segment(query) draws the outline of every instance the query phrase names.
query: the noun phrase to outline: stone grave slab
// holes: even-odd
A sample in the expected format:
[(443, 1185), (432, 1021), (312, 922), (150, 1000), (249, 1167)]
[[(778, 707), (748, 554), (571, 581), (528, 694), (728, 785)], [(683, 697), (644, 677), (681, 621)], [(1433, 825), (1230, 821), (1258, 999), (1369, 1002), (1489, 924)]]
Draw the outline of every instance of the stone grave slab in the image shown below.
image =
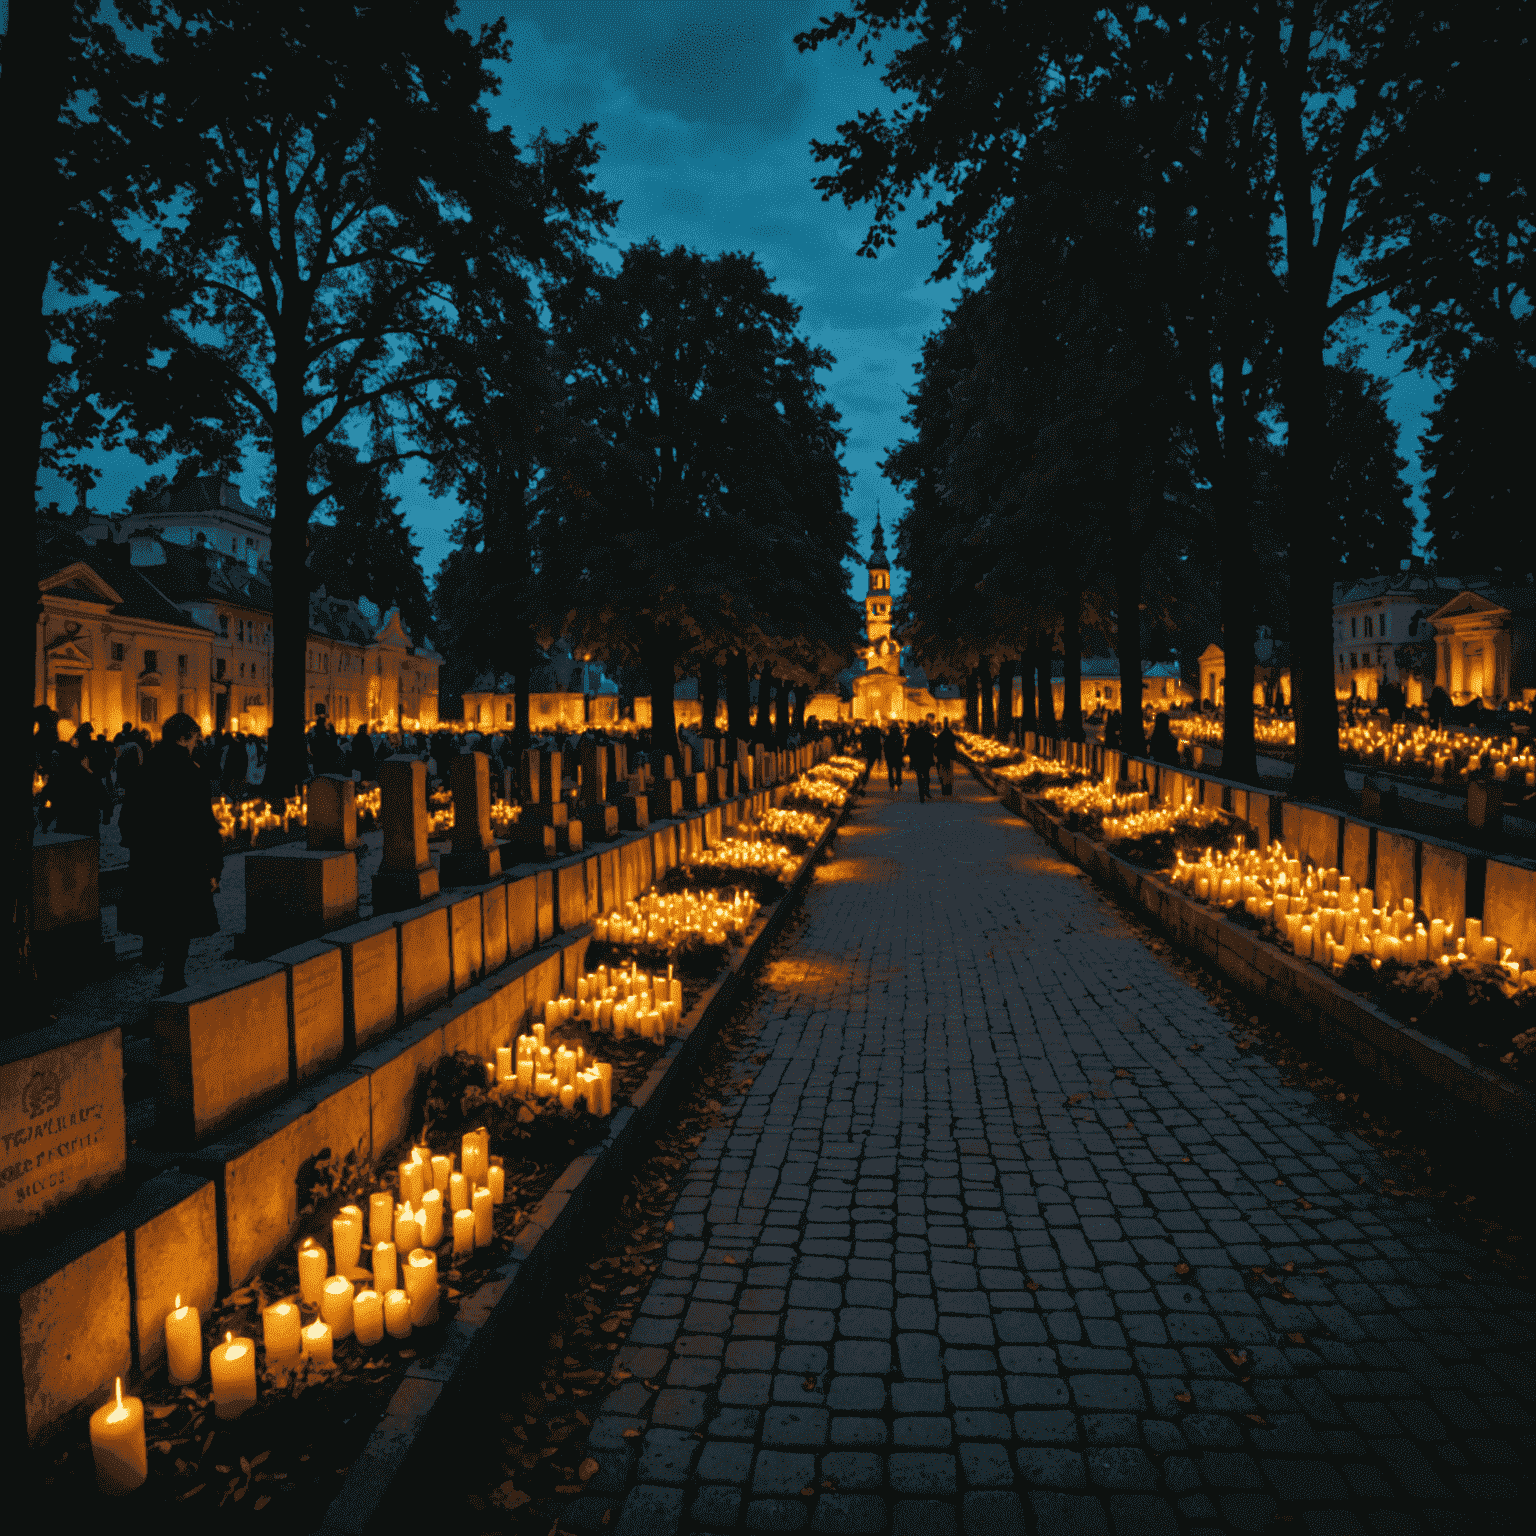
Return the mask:
[(556, 920), (560, 929), (565, 930), (583, 925), (588, 921), (585, 861), (563, 865), (555, 873)]
[(311, 781), (306, 790), (306, 844), (310, 850), (351, 850), (358, 846), (356, 792), (356, 785), (350, 776), (322, 775)]
[(540, 870), (534, 876), (536, 896), (537, 934), (539, 944), (547, 943), (556, 931), (555, 889), (553, 871)]
[(537, 895), (537, 875), (530, 874), (508, 882), (506, 889), (508, 946), (509, 958), (515, 959), (533, 950), (538, 944)]
[(156, 1102), (161, 1133), (180, 1146), (201, 1142), (257, 1111), (287, 1090), (289, 1081), (287, 976), (282, 966), (267, 962), (235, 966), (210, 985), (193, 987), (156, 1000), (151, 1013), (160, 1091)]
[(105, 1189), (117, 1182), (126, 1172), (126, 1115), (123, 1084), (123, 1043), (121, 1026), (57, 1025), (0, 1040), (0, 1236), (14, 1234), (77, 1198)]
[(397, 1025), (401, 1019), (399, 941), (398, 925), (393, 917), (386, 914), (331, 933), (323, 941), (337, 948), (342, 958), (344, 1039), (347, 1052), (364, 1048)]
[(132, 1358), (127, 1236), (118, 1223), (108, 1223), (72, 1233), (55, 1246), (28, 1256), (0, 1277), (0, 1428), (14, 1454), (23, 1445), (35, 1446), (82, 1405), (97, 1406), (111, 1394), (115, 1377), (130, 1378)]
[(1483, 920), (1485, 932), (1498, 940), (1502, 951), (1505, 946), (1512, 949), (1514, 957), (1528, 967), (1536, 963), (1536, 868), (1489, 858), (1486, 869)]
[(246, 910), (245, 947), (250, 953), (314, 938), (358, 920), (357, 858), (353, 852), (287, 848), (248, 853), (243, 861)]
[(442, 883), (447, 886), (483, 885), (501, 873), (501, 852), (492, 834), (490, 819), (491, 796), (488, 753), (471, 751), (452, 760), (451, 775), (454, 821), (451, 852), (443, 857), (440, 872)]
[(426, 764), (417, 758), (396, 755), (378, 765), (381, 790), (380, 820), (383, 832), (383, 856), (381, 866), (373, 881), (373, 904), (376, 913), (403, 910), (431, 899), (439, 890), (439, 872), (431, 862), (428, 845), (429, 822), (426, 804)]
[(1420, 907), (1432, 918), (1439, 918), (1454, 926), (1453, 930), (1458, 937), (1463, 936), (1466, 913), (1467, 880), (1469, 869), (1469, 855), (1463, 850), (1434, 840), (1421, 840)]
[(452, 901), (448, 908), (453, 987), (455, 993), (473, 987), (482, 976), (484, 968), (483, 912), (481, 894), (477, 891)]
[(441, 1022), (444, 1056), (463, 1050), (480, 1060), (494, 1060), (494, 1046), (506, 1041), (493, 1041), (497, 1014), (492, 994), (483, 984), (469, 989), (434, 1014)]
[(1416, 871), (1418, 852), (1417, 840), (1409, 836), (1377, 827), (1375, 835), (1374, 901), (1376, 905), (1397, 906), (1404, 898), (1417, 900)]
[(219, 1274), (216, 1190), (211, 1180), (174, 1169), (152, 1177), (136, 1191), (126, 1214), (133, 1303), (134, 1359), (139, 1370), (147, 1376), (165, 1360), (164, 1322), (178, 1295), (207, 1319), (217, 1299)]
[(293, 1083), (327, 1070), (339, 1062), (345, 1051), (345, 1017), (342, 954), (335, 946), (319, 941), (310, 941), (271, 956), (271, 963), (282, 966), (286, 974), (288, 1002), (290, 1079)]
[(506, 882), (496, 881), (485, 886), (479, 893), (482, 905), (484, 974), (488, 976), (505, 964), (508, 957), (508, 940)]
[(401, 1014), (408, 1021), (426, 1013), (447, 999), (452, 990), (452, 955), (447, 904), (440, 897), (426, 908), (396, 919), (399, 936)]
[(394, 1036), (354, 1058), (352, 1070), (367, 1073), (372, 1144), (379, 1158), (405, 1139), (410, 1131), (417, 1083), (444, 1055), (443, 1024), (445, 1009), (440, 1008), (406, 1026)]
[(1369, 887), (1371, 883), (1371, 848), (1373, 827), (1346, 817), (1343, 824), (1343, 860), (1339, 867), (1342, 874), (1347, 876), (1359, 887)]

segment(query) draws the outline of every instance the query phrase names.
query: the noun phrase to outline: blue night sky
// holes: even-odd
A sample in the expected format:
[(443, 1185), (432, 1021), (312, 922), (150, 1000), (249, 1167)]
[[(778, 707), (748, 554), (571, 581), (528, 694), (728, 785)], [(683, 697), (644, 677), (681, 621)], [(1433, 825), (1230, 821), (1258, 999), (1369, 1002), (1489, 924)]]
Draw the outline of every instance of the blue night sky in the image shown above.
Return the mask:
[[(525, 142), (543, 126), (558, 136), (590, 120), (599, 124), (599, 186), (623, 204), (609, 254), (651, 236), (708, 253), (753, 251), (779, 288), (802, 308), (801, 330), (838, 360), (822, 381), (843, 419), (861, 549), (867, 547), (878, 498), (888, 529), (902, 510), (897, 495), (878, 473), (878, 463), (906, 430), (901, 420), (921, 344), (957, 293), (956, 285), (930, 283), (937, 242), (910, 214), (895, 247), (871, 261), (853, 254), (868, 223), (866, 211), (823, 201), (814, 188), (810, 138), (832, 139), (838, 122), (890, 101), (875, 69), (865, 69), (847, 46), (800, 55), (791, 38), (833, 8), (828, 0), (529, 0), (508, 4), (485, 0), (463, 6), (469, 26), (505, 14), (514, 46), (492, 114)], [(1435, 390), (1431, 381), (1405, 372), (1372, 327), (1353, 336), (1368, 342), (1364, 362), (1393, 381), (1392, 401), (1411, 484), (1418, 487), (1417, 439)], [(434, 500), (409, 471), (394, 484), (421, 544), (429, 579), (444, 555), (456, 505)], [(85, 456), (103, 475), (91, 501), (102, 510), (119, 510), (128, 491), (153, 472), (126, 452)], [(248, 461), (240, 483), (248, 500), (259, 495), (262, 465)], [(45, 474), (43, 497), (71, 505), (73, 488)]]

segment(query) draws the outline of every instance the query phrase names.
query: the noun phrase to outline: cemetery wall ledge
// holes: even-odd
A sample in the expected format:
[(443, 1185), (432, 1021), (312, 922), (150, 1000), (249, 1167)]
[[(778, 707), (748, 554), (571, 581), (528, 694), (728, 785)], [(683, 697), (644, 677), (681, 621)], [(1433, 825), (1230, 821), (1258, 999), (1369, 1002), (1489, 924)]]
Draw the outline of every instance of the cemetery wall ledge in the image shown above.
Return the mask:
[(1508, 1154), (1528, 1157), (1536, 1143), (1536, 1096), (1480, 1066), (1454, 1048), (1396, 1020), (1321, 971), (1179, 892), (1166, 880), (1116, 857), (1102, 844), (1070, 830), (1034, 797), (1025, 795), (972, 761), (971, 772), (1013, 811), (1116, 898), (1137, 909), (1181, 949), (1214, 968), (1245, 995), (1315, 1029), (1328, 1045), (1346, 1052), (1392, 1089), (1431, 1093), (1452, 1116), (1485, 1134), (1492, 1133)]
[(744, 947), (731, 953), (727, 966), (680, 1025), (679, 1033), (626, 1106), (615, 1112), (607, 1138), (591, 1152), (577, 1156), (527, 1220), (499, 1274), (482, 1285), (432, 1358), (415, 1363), (397, 1390), (361, 1455), (353, 1464), (320, 1529), (322, 1536), (361, 1536), (386, 1525), (391, 1491), (402, 1478), (425, 1468), (435, 1430), (444, 1425), (495, 1358), (511, 1328), (551, 1308), (565, 1276), (586, 1253), (589, 1235), (603, 1218), (607, 1201), (638, 1168), (697, 1070), (708, 1047), (738, 999), (743, 982), (762, 957), (802, 895), (818, 859), (831, 842), (847, 814), (846, 806), (802, 859), (783, 895), (755, 919)]

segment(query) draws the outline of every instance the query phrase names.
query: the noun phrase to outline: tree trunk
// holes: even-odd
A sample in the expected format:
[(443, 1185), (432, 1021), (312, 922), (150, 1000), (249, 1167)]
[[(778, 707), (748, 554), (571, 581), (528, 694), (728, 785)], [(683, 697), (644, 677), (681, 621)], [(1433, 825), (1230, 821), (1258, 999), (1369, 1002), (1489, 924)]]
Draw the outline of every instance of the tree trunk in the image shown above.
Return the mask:
[(777, 685), (775, 705), (775, 724), (774, 737), (777, 748), (782, 751), (787, 745), (789, 733), (789, 683), (781, 678)]
[(513, 735), (513, 747), (519, 753), (528, 748), (532, 740), (530, 695), (531, 687), (531, 673), (535, 648), (532, 632), (524, 627), (521, 636), (514, 642), (517, 647), (515, 657), (514, 690), (516, 723)]
[(1221, 565), (1221, 610), (1225, 675), (1225, 695), (1221, 776), (1237, 782), (1258, 785), (1254, 724), (1253, 681), (1255, 671), (1252, 540), (1248, 510), (1247, 444), (1244, 440), (1233, 453), (1231, 430), (1221, 483), (1216, 487), (1218, 499), (1217, 549)]
[(773, 676), (770, 668), (765, 666), (760, 672), (758, 690), (758, 709), (755, 734), (755, 739), (767, 747), (773, 743), (773, 728), (771, 716), (771, 698), (773, 687)]
[(1014, 679), (1018, 664), (1013, 658), (1006, 658), (999, 664), (996, 732), (999, 740), (1007, 741), (1012, 739), (1014, 718), (1013, 703)]
[[(1327, 298), (1310, 269), (1314, 262), (1303, 261), (1290, 271), (1286, 302), (1289, 310), (1282, 367), (1282, 388), (1287, 426), (1285, 469), (1286, 514), (1290, 533), (1291, 682), (1296, 731), (1296, 763), (1291, 792), (1296, 798), (1342, 803), (1346, 789), (1340, 748), (1332, 653), (1332, 587), (1335, 571), (1326, 553), (1329, 548), (1325, 490), (1330, 470), (1326, 424), (1326, 382), (1323, 352), (1324, 327), (1317, 322), (1317, 300)], [(1292, 239), (1293, 252), (1303, 243)], [(1226, 677), (1233, 676), (1229, 659)]]
[(730, 737), (737, 740), (747, 739), (751, 734), (750, 679), (745, 652), (738, 650), (727, 654), (726, 665), (727, 730)]
[(1019, 664), (1021, 679), (1021, 696), (1020, 725), (1021, 733), (1036, 731), (1036, 702), (1035, 679), (1037, 657), (1035, 636), (1032, 632), (1026, 636), (1023, 654)]
[(703, 660), (700, 665), (701, 734), (708, 737), (718, 736), (717, 719), (719, 696), (720, 668), (712, 656)]
[(8, 150), (0, 163), (4, 203), (27, 237), (6, 242), (9, 299), (0, 312), (0, 354), (8, 359), (12, 404), (0, 414), (0, 502), (7, 514), (6, 609), (13, 636), (11, 702), (6, 712), (12, 748), (4, 754), (12, 773), (8, 823), (12, 940), (5, 993), (12, 1000), (0, 1033), (21, 1033), (44, 1022), (32, 950), (33, 710), (36, 656), (40, 646), (36, 504), (49, 350), (44, 324), (44, 306), (61, 195), (56, 160), (59, 122), (74, 62), (70, 42), (71, 5), (14, 5), (10, 8), (0, 100), (0, 123)]
[(1136, 541), (1126, 538), (1117, 543), (1115, 559), (1117, 622), (1117, 653), (1120, 677), (1121, 750), (1130, 756), (1145, 757), (1147, 749), (1143, 728), (1142, 703), (1142, 661), (1140, 643), (1141, 550)]
[(304, 443), (302, 369), (290, 364), (282, 352), (296, 352), (298, 343), (280, 336), (274, 374), (277, 381), (277, 420), (273, 438), (275, 502), (272, 544), (273, 636), (272, 685), (273, 702), (271, 744), (263, 788), (264, 797), (276, 808), (308, 778), (305, 745), (309, 591), (307, 566), (309, 510), (308, 453)]
[(993, 692), (992, 659), (990, 655), (984, 655), (979, 658), (978, 666), (980, 701), (980, 730), (983, 735), (990, 737), (994, 734), (995, 722)]
[(1063, 735), (1067, 739), (1081, 742), (1084, 738), (1081, 703), (1081, 588), (1074, 584), (1067, 588), (1063, 616), (1064, 688), (1062, 716)]
[(675, 637), (668, 628), (651, 633), (641, 646), (641, 662), (646, 675), (652, 711), (650, 760), (659, 777), (663, 757), (671, 756), (676, 766), (681, 764), (676, 732), (674, 698), (678, 649)]
[(1038, 718), (1037, 729), (1040, 734), (1054, 739), (1058, 735), (1055, 715), (1052, 672), (1053, 646), (1049, 631), (1040, 631), (1038, 637), (1036, 656), (1038, 672)]
[(979, 669), (974, 667), (968, 670), (966, 678), (966, 700), (965, 709), (966, 731), (975, 734), (979, 727)]

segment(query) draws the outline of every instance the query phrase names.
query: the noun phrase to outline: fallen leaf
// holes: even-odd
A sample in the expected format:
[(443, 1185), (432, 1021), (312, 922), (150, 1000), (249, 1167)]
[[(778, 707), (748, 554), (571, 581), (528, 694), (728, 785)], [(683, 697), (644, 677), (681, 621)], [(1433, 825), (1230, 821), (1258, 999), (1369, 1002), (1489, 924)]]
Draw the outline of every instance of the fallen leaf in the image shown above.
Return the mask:
[(1180, 1392), (1175, 1394), (1175, 1400), (1186, 1404), (1192, 1402), (1192, 1394), (1187, 1392)]
[(1268, 1423), (1267, 1419), (1257, 1412), (1251, 1412), (1244, 1415), (1248, 1420), (1261, 1426), (1267, 1427)]
[(801, 1489), (800, 1496), (804, 1498), (814, 1497), (815, 1493), (814, 1487), (810, 1486), (806, 1486)]
[(206, 1483), (201, 1483), (181, 1494), (178, 1497), (180, 1501), (185, 1501), (194, 1497), (206, 1488)]
[(151, 1417), (156, 1420), (160, 1420), (168, 1416), (175, 1410), (176, 1404), (165, 1404), (163, 1405), (152, 1405), (149, 1410)]
[(642, 1433), (641, 1429), (635, 1428), (628, 1428), (622, 1432), (622, 1438), (640, 1438)]
[(1198, 1043), (1189, 1046), (1188, 1049), (1191, 1053), (1198, 1053), (1203, 1050), (1203, 1045)]
[(664, 1231), (670, 1234), (674, 1232), (675, 1228), (675, 1224), (672, 1220), (668, 1220), (665, 1224)]
[(1286, 1334), (1286, 1338), (1291, 1342), (1298, 1345), (1303, 1345), (1307, 1342), (1304, 1333), (1293, 1331)]
[(270, 1495), (263, 1494), (254, 1501), (253, 1508), (256, 1510), (260, 1510), (266, 1506), (270, 1501)]
[(600, 1465), (594, 1457), (588, 1456), (580, 1464), (578, 1468), (578, 1476), (582, 1482), (586, 1482), (600, 1470)]
[(1246, 1352), (1241, 1353), (1229, 1348), (1225, 1350), (1227, 1358), (1233, 1367), (1240, 1367), (1246, 1364), (1248, 1359)]
[(1040, 1287), (1038, 1283), (1031, 1280), (1026, 1282), (1026, 1288), (1032, 1292), (1038, 1291)]
[(1180, 1261), (1175, 1267), (1175, 1273), (1181, 1276), (1188, 1275), (1191, 1271), (1191, 1267), (1186, 1261)]
[(1129, 1078), (1131, 1075), (1130, 1071), (1122, 1068), (1123, 1069), (1117, 1069), (1115, 1074), (1117, 1078)]
[(530, 1501), (530, 1495), (516, 1488), (515, 1483), (509, 1479), (500, 1485), (492, 1495), (492, 1501), (500, 1507), (507, 1510), (515, 1509)]

